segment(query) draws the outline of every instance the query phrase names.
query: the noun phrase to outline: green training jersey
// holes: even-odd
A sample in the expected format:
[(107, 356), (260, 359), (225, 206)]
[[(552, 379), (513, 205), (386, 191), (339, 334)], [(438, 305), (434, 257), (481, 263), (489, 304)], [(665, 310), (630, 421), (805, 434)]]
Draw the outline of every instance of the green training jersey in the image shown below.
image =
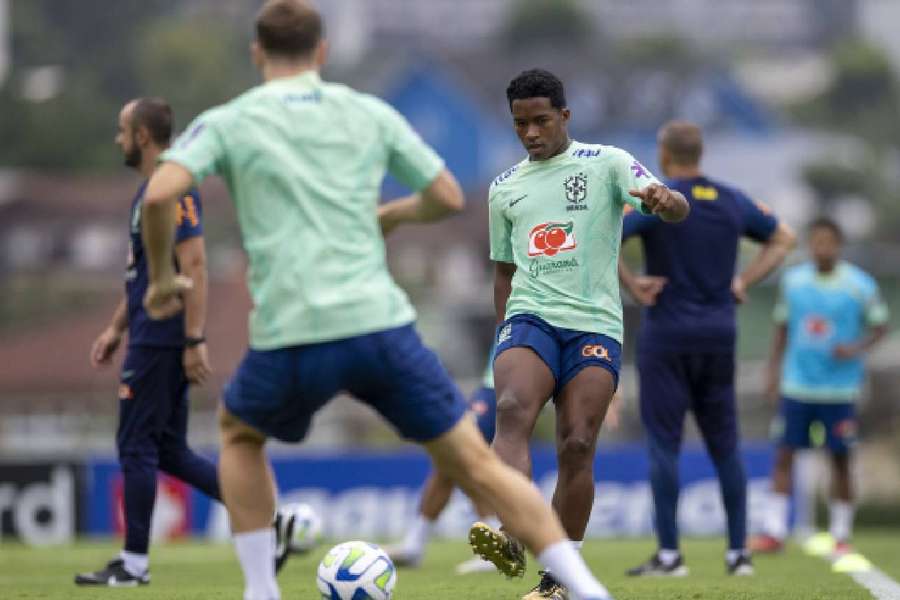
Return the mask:
[(293, 77), (273, 80), (199, 116), (162, 158), (188, 168), (197, 183), (213, 173), (223, 176), (235, 205), (245, 249), (249, 258), (248, 283), (254, 306), (250, 319), (251, 347), (270, 349), (346, 338), (409, 324), (416, 316), (407, 296), (395, 283), (387, 270), (384, 244), (376, 212), (383, 178), (388, 172), (417, 192), (428, 186), (444, 168), (444, 162), (414, 131), (401, 115), (381, 100), (338, 84), (324, 83), (314, 71)]
[(499, 176), (490, 187), (489, 200), (491, 260), (515, 264), (517, 268), (512, 281), (512, 291), (507, 304), (506, 318), (521, 314), (534, 315), (557, 327), (606, 335), (622, 342), (623, 320), (617, 267), (620, 248), (623, 214), (626, 204), (641, 210), (641, 200), (628, 195), (629, 190), (640, 189), (658, 181), (645, 167), (624, 150), (609, 146), (584, 144), (573, 141), (565, 152), (544, 161), (524, 160)]

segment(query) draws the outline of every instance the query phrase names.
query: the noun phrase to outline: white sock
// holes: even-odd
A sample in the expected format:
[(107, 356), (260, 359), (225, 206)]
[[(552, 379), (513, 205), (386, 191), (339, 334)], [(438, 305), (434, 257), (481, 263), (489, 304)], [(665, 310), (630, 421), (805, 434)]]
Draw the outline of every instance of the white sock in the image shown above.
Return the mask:
[(138, 577), (146, 573), (149, 566), (149, 559), (147, 554), (138, 554), (122, 550), (120, 553), (120, 557), (123, 561), (125, 570), (133, 576)]
[(677, 561), (680, 556), (680, 551), (676, 549), (658, 549), (657, 555), (660, 560), (665, 566), (669, 566), (673, 564)]
[(538, 557), (538, 561), (548, 570), (552, 572), (555, 579), (569, 590), (579, 600), (605, 600), (609, 598), (609, 593), (606, 589), (591, 573), (580, 554), (570, 541), (560, 541), (544, 549)]
[(832, 501), (830, 508), (830, 532), (833, 538), (838, 542), (848, 542), (851, 537), (852, 527), (854, 515), (854, 507), (852, 503), (841, 501)]
[[(575, 549), (579, 554), (583, 546), (584, 541), (578, 541), (570, 540), (569, 542), (574, 549)], [(545, 572), (552, 574), (552, 570), (549, 568), (544, 568)]]
[(764, 522), (765, 533), (779, 540), (783, 540), (787, 537), (788, 529), (788, 518), (790, 499), (788, 495), (775, 493), (773, 492), (769, 496), (767, 509)]
[(418, 513), (401, 544), (402, 549), (406, 553), (417, 556), (422, 554), (427, 543), (431, 536), (435, 523)]
[(730, 549), (726, 551), (725, 559), (727, 563), (731, 564), (735, 562), (739, 558), (745, 554), (745, 551), (741, 549)]
[(273, 528), (268, 527), (263, 529), (234, 535), (235, 548), (244, 574), (245, 582), (244, 600), (280, 600), (280, 592), (276, 581), (274, 564), (275, 554), (276, 536)]

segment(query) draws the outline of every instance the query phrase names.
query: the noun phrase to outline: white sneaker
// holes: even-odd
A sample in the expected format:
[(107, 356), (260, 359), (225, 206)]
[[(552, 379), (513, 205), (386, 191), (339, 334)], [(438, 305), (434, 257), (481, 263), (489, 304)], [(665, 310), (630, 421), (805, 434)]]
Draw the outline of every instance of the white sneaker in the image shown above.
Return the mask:
[(465, 561), (457, 565), (455, 569), (456, 574), (461, 575), (465, 575), (474, 573), (495, 572), (496, 568), (494, 564), (479, 557), (473, 557), (473, 558)]

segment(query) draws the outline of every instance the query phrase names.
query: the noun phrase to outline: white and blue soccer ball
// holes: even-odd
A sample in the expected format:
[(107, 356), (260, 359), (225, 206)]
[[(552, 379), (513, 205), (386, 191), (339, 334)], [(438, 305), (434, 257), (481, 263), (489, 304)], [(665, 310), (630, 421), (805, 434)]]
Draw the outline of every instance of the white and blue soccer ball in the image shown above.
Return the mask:
[(337, 545), (328, 552), (320, 563), (317, 573), (317, 584), (323, 600), (390, 600), (397, 580), (397, 574), (395, 566), (385, 551), (376, 545), (360, 541), (352, 541)]
[(287, 541), (289, 552), (297, 554), (307, 553), (312, 550), (320, 543), (322, 538), (323, 524), (321, 519), (311, 506), (305, 503), (293, 503), (285, 505), (279, 509), (282, 523), (286, 524), (293, 518), (293, 526)]

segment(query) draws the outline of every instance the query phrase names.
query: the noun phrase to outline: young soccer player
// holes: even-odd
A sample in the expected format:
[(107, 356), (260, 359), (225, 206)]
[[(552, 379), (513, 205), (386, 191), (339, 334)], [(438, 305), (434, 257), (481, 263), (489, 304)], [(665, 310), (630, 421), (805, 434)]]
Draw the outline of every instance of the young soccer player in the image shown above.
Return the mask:
[[(451, 479), (437, 471), (433, 471), (424, 484), (420, 500), (418, 513), (400, 544), (387, 550), (396, 566), (418, 567), (424, 557), (425, 549), (437, 521), (447, 506), (456, 487)], [(491, 348), (481, 387), (475, 391), (469, 401), (469, 411), (477, 421), (478, 427), (487, 442), (491, 443), (494, 436), (496, 420), (496, 399), (493, 376), (493, 348)], [(461, 575), (479, 572), (494, 571), (496, 567), (491, 563), (478, 557), (474, 557), (457, 565), (456, 572)], [(494, 527), (500, 527), (499, 522), (490, 508), (476, 505), (475, 510), (480, 519)]]
[(809, 226), (810, 261), (791, 268), (784, 274), (774, 315), (776, 326), (768, 372), (768, 389), (771, 400), (781, 397), (779, 446), (776, 455), (764, 534), (750, 541), (753, 552), (775, 552), (782, 549), (787, 535), (793, 459), (796, 450), (811, 447), (811, 430), (816, 422), (823, 428), (832, 466), (832, 497), (830, 515), (830, 533), (835, 542), (834, 554), (837, 558), (850, 555), (853, 514), (853, 489), (850, 464), (857, 431), (855, 405), (864, 383), (864, 357), (886, 334), (889, 315), (875, 280), (861, 269), (841, 259), (844, 235), (838, 224), (829, 218), (819, 218)]
[[(142, 304), (148, 283), (147, 259), (141, 237), (142, 205), (147, 184), (146, 180), (139, 188), (131, 204), (129, 223), (130, 242), (124, 297), (116, 309), (110, 324), (95, 341), (89, 358), (95, 368), (108, 366), (127, 331), (128, 347), (122, 371), (119, 392), (119, 424), (116, 440), (123, 477), (124, 512), (126, 531), (124, 548), (120, 556), (98, 571), (76, 575), (75, 584), (118, 587), (149, 584), (148, 552), (159, 469), (194, 486), (212, 498), (220, 499), (216, 465), (192, 452), (187, 443), (188, 403), (188, 383), (203, 384), (211, 373), (204, 335), (206, 308), (205, 253), (202, 232), (200, 197), (196, 189), (187, 189), (178, 196), (174, 248), (165, 255), (170, 264), (177, 263), (180, 272), (196, 283), (184, 296), (184, 310), (165, 320), (155, 321), (148, 316)], [(120, 112), (116, 141), (125, 156), (125, 164), (149, 178), (156, 166), (159, 157), (169, 146), (172, 128), (172, 111), (164, 100), (153, 98), (142, 98), (128, 103)]]
[[(623, 323), (617, 268), (624, 208), (628, 205), (664, 221), (676, 222), (686, 218), (690, 207), (681, 193), (666, 187), (626, 151), (610, 146), (585, 144), (570, 139), (567, 128), (570, 117), (562, 82), (549, 71), (532, 70), (521, 73), (508, 85), (507, 96), (515, 130), (529, 156), (495, 179), (489, 194), (491, 260), (495, 261), (495, 304), (499, 330), (494, 368), (498, 404), (497, 429), (493, 447), (503, 460), (528, 476), (531, 472), (529, 444), (539, 413), (550, 398), (555, 398), (559, 473), (553, 504), (576, 550), (581, 546), (594, 498), (593, 462), (598, 433), (618, 383)], [(515, 538), (484, 524), (475, 524), (469, 537), (475, 551), (495, 563), (508, 575), (524, 574), (525, 556)], [(526, 599), (565, 599), (569, 593), (557, 572), (550, 568)]]
[[(558, 520), (532, 483), (498, 460), (466, 412), (466, 403), (435, 355), (423, 345), (414, 328), (414, 310), (387, 270), (382, 234), (403, 223), (435, 221), (460, 211), (465, 203), (458, 184), (436, 153), (417, 136), (404, 118), (382, 101), (344, 86), (323, 82), (318, 73), (327, 53), (319, 13), (303, 0), (268, 0), (257, 15), (253, 55), (266, 83), (198, 117), (167, 154), (148, 186), (144, 206), (144, 237), (150, 259), (151, 282), (144, 303), (159, 318), (178, 308), (180, 291), (190, 288), (190, 281), (177, 276), (168, 260), (173, 242), (172, 220), (176, 197), (210, 174), (222, 175), (231, 192), (249, 261), (248, 281), (253, 301), (250, 348), (226, 390), (221, 415), (220, 479), (245, 580), (245, 600), (277, 600), (280, 594), (274, 575), (275, 534), (270, 526), (275, 504), (275, 483), (263, 449), (268, 436), (295, 443), (304, 438), (314, 413), (341, 389), (372, 405), (405, 436), (426, 446), (438, 470), (452, 479), (475, 501), (494, 508), (505, 525), (570, 587), (579, 600), (605, 600), (609, 595), (568, 542)], [(378, 208), (379, 188), (388, 171), (417, 193)]]
[[(650, 478), (653, 497), (658, 550), (647, 562), (627, 572), (631, 575), (686, 575), (687, 569), (679, 549), (677, 510), (679, 491), (678, 461), (686, 412), (693, 412), (720, 481), (728, 528), (727, 573), (747, 576), (754, 572), (749, 554), (745, 551), (747, 482), (741, 458), (734, 382), (736, 329), (735, 306), (745, 298), (746, 289), (765, 277), (782, 262), (794, 244), (794, 234), (765, 207), (752, 202), (743, 192), (704, 175), (700, 167), (703, 145), (701, 128), (691, 123), (674, 121), (661, 128), (658, 138), (659, 163), (669, 186), (682, 192), (691, 203), (691, 214), (684, 222), (668, 228), (634, 211), (624, 217), (623, 240), (639, 235), (643, 244), (647, 276), (636, 277), (622, 264), (619, 271), (624, 285), (638, 302), (645, 306), (638, 344), (637, 362), (640, 385), (640, 408), (650, 451)], [(739, 243), (744, 236), (764, 245), (743, 273), (735, 274)]]

